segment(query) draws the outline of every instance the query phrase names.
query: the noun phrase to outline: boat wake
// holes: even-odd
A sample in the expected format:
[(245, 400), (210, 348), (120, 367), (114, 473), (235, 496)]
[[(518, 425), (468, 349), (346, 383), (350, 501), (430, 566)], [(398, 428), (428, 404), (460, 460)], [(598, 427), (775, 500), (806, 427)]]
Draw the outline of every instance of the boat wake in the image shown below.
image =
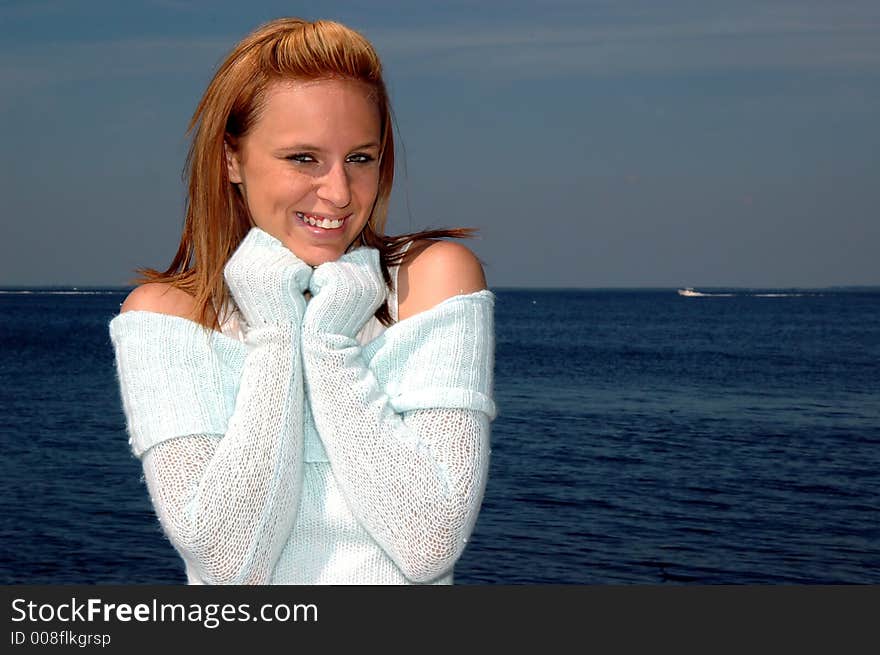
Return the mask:
[(732, 297), (736, 296), (749, 297), (774, 298), (792, 297), (815, 296), (824, 294), (816, 293), (788, 292), (766, 292), (762, 293), (752, 292), (723, 293), (705, 292), (700, 292), (691, 287), (677, 289), (678, 296), (689, 297)]
[(686, 297), (729, 297), (735, 295), (731, 293), (709, 293), (699, 292), (690, 287), (685, 288), (677, 290), (678, 295)]

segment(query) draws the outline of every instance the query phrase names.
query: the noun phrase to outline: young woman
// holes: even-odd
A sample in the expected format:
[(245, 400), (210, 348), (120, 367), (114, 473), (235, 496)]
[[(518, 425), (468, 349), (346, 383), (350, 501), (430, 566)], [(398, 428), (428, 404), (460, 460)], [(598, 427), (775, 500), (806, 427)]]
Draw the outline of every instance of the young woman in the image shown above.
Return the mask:
[(392, 237), (383, 234), (395, 163), (390, 108), (378, 57), (368, 40), (336, 22), (279, 19), (257, 29), (234, 48), (211, 81), (192, 119), (187, 216), (178, 252), (167, 271), (148, 270), (110, 325), (131, 446), (142, 462), (150, 495), (163, 528), (185, 562), (190, 584), (379, 584), (449, 583), (479, 513), (488, 471), (494, 353), (493, 302), (479, 262), (465, 246), (436, 238), (466, 236), (467, 230), (436, 231)]

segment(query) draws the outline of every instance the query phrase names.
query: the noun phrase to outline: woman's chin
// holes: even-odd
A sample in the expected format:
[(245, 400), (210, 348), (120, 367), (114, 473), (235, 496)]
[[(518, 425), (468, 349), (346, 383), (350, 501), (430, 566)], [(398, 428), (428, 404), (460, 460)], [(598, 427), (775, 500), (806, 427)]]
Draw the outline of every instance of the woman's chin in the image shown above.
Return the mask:
[(284, 246), (305, 263), (313, 267), (329, 262), (338, 260), (346, 252), (359, 244), (358, 234), (352, 235), (349, 230), (341, 231), (337, 234), (321, 235), (317, 238), (302, 235), (302, 226), (297, 225), (292, 229), (287, 225), (284, 230), (267, 231), (281, 241)]
[(314, 268), (324, 263), (338, 260), (342, 256), (343, 251), (337, 249), (323, 248), (311, 248), (303, 250), (302, 248), (291, 248), (288, 246), (295, 255), (304, 262)]

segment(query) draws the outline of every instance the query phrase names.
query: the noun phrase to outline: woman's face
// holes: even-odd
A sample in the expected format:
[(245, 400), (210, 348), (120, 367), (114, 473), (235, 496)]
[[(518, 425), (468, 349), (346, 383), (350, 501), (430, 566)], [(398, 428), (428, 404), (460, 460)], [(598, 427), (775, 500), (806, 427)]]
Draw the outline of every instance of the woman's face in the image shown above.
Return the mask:
[(278, 239), (304, 262), (313, 266), (338, 259), (358, 236), (368, 219), (377, 195), (379, 178), (380, 120), (377, 104), (370, 96), (370, 88), (360, 82), (343, 80), (275, 82), (268, 88), (264, 105), (250, 131), (238, 141), (237, 150), (227, 150), (227, 162), (230, 180), (238, 184), (255, 225)]

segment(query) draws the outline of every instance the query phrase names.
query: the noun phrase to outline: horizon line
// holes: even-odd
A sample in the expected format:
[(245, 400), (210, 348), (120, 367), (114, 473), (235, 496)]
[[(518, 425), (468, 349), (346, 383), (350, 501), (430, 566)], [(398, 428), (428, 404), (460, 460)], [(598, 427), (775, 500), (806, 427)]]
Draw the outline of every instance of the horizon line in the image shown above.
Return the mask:
[[(573, 286), (567, 285), (547, 286), (488, 285), (489, 290), (510, 291), (587, 291), (668, 290), (688, 289), (721, 290), (787, 290), (810, 291), (835, 290), (880, 290), (880, 283), (876, 284), (841, 284), (818, 286), (709, 285), (701, 286), (659, 285), (617, 285)], [(134, 285), (76, 285), (42, 284), (40, 285), (0, 285), (0, 292), (14, 292), (85, 291), (127, 292), (135, 289)]]

